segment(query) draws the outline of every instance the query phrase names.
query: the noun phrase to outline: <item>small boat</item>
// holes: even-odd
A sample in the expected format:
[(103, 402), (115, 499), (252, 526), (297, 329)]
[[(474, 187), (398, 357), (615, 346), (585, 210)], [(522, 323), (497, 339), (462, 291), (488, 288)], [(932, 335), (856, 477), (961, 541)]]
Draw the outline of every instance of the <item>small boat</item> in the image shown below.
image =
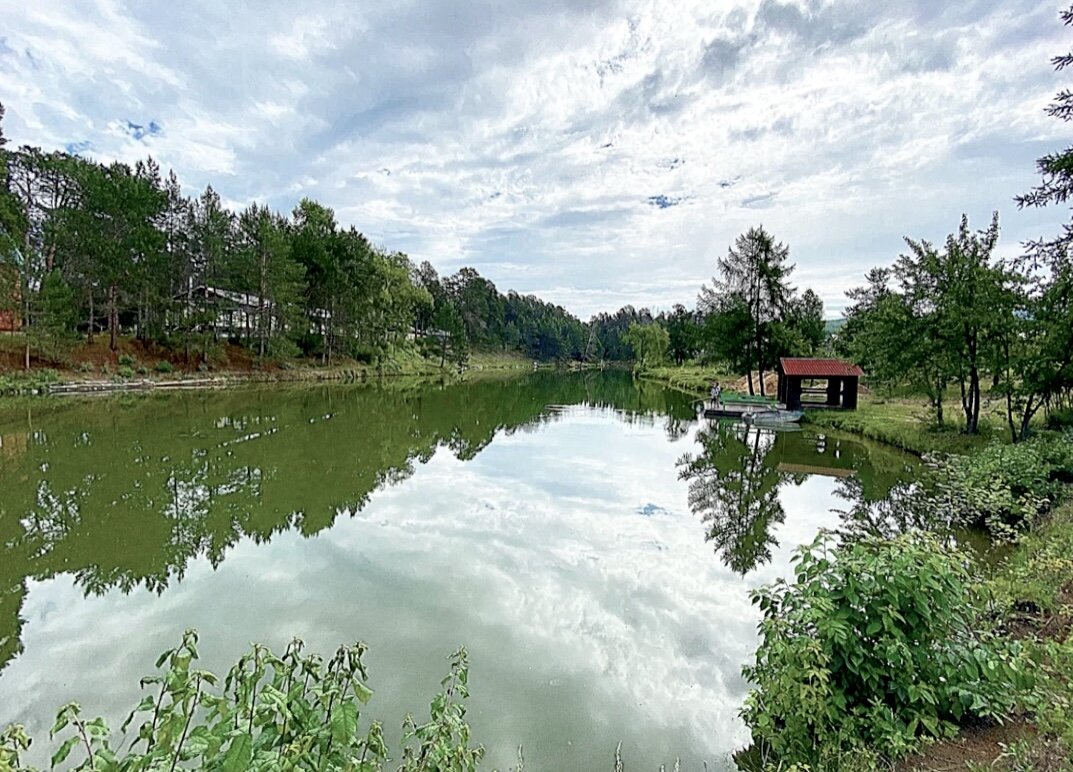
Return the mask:
[(743, 414), (742, 419), (746, 422), (758, 425), (768, 425), (791, 424), (800, 422), (805, 412), (800, 410), (779, 409), (775, 409), (761, 410), (753, 411)]

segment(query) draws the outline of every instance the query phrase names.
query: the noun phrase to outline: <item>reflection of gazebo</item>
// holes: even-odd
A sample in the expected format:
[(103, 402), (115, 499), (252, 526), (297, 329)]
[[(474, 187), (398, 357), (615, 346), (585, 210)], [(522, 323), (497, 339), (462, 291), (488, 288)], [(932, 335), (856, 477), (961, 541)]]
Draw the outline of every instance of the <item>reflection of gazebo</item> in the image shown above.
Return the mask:
[(846, 478), (854, 476), (855, 470), (848, 468), (842, 468), (809, 464), (803, 464), (787, 462), (780, 462), (777, 466), (778, 471), (787, 474), (795, 474), (818, 475), (839, 478)]
[[(837, 359), (781, 358), (778, 367), (778, 398), (791, 410), (806, 407), (842, 408), (849, 410), (856, 409), (859, 379), (864, 373), (857, 365)], [(819, 380), (826, 383), (818, 385)]]

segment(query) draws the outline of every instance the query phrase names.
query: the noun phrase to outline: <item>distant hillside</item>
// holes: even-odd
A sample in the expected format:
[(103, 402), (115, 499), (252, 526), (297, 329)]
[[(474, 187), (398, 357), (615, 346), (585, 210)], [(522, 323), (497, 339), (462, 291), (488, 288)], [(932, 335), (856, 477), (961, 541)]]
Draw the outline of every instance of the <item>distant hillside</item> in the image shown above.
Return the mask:
[(834, 319), (829, 319), (825, 321), (825, 333), (828, 337), (834, 334), (846, 323), (846, 318), (838, 318)]

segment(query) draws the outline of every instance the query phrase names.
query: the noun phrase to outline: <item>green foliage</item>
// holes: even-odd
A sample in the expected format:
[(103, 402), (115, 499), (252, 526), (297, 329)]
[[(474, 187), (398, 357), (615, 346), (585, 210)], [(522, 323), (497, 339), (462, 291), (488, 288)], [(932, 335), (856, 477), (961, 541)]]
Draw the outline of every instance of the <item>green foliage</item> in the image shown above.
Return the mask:
[(755, 393), (753, 371), (761, 375), (759, 390), (764, 395), (763, 371), (774, 369), (780, 357), (810, 355), (821, 347), (825, 338), (822, 300), (810, 289), (799, 295), (788, 282), (795, 266), (788, 263), (789, 248), (776, 240), (762, 227), (750, 229), (738, 237), (726, 256), (718, 261), (719, 275), (713, 279), (712, 287), (703, 286), (698, 300), (698, 311), (705, 320), (701, 337), (707, 358), (728, 364), (735, 371), (748, 373), (750, 395)]
[(45, 276), (31, 309), (33, 324), (28, 328), (31, 336), (39, 348), (54, 355), (58, 353), (76, 337), (75, 330), (76, 319), (73, 290), (65, 280), (59, 271), (53, 270)]
[(136, 363), (136, 359), (132, 356), (127, 354), (121, 354), (118, 358), (118, 364), (122, 366), (132, 366)]
[(162, 374), (167, 374), (174, 371), (174, 367), (171, 362), (164, 360), (159, 360), (154, 367), (155, 371)]
[(417, 337), (430, 332), (435, 315), (446, 304), (458, 314), (461, 331), (454, 341), (455, 361), (463, 367), (470, 346), (519, 352), (541, 360), (582, 359), (590, 336), (581, 321), (558, 306), (512, 292), (505, 295), (470, 267), (441, 281), (428, 263), (416, 270), (406, 255), (376, 246), (354, 227), (342, 228), (329, 206), (303, 198), (288, 218), (255, 203), (239, 213), (229, 211), (211, 186), (195, 199), (186, 198), (175, 172), (165, 175), (152, 158), (133, 164), (98, 164), (84, 158), (25, 147), (14, 153), (0, 148), (0, 311), (14, 311), (27, 325), (26, 367), (34, 348), (47, 353), (82, 325), (89, 335), (107, 327), (113, 352), (121, 333), (183, 349), (188, 359), (211, 363), (210, 348), (224, 339), (246, 346), (263, 360), (295, 357), (301, 351), (330, 365), (337, 357), (368, 354), (379, 366), (411, 331)]
[[(141, 679), (147, 694), (130, 713), (116, 738), (101, 718), (85, 720), (77, 702), (62, 707), (50, 732), (52, 766), (67, 764), (78, 770), (157, 770), (193, 767), (226, 771), (252, 769), (377, 771), (392, 768), (381, 724), (362, 715), (373, 696), (364, 662), (365, 644), (340, 647), (327, 663), (318, 655), (305, 655), (302, 641), (295, 639), (280, 657), (258, 643), (234, 665), (224, 679), (198, 668), (198, 636), (189, 630), (177, 647), (164, 652), (157, 660), (158, 674)], [(464, 702), (468, 695), (468, 662), (464, 648), (449, 658), (449, 674), (441, 681), (442, 691), (431, 701), (429, 721), (419, 724), (407, 715), (399, 771), (469, 772), (476, 769), (484, 753), (482, 746), (471, 747)], [(0, 769), (26, 770), (21, 761), (31, 743), (21, 726), (11, 726), (0, 737)], [(124, 750), (119, 745), (132, 727), (136, 739)]]
[(134, 370), (131, 366), (127, 365), (122, 365), (117, 368), (117, 374), (120, 378), (127, 379), (133, 378), (135, 374)]
[(643, 325), (634, 323), (630, 327), (623, 339), (633, 352), (633, 357), (638, 366), (642, 369), (663, 364), (667, 358), (667, 354), (670, 343), (668, 332), (661, 326), (655, 323)]
[(7, 396), (13, 396), (34, 394), (46, 392), (49, 386), (59, 381), (58, 374), (55, 370), (48, 369), (29, 372), (16, 372), (0, 373), (0, 395)]
[(1048, 429), (1054, 430), (1073, 429), (1073, 407), (1067, 407), (1054, 410), (1047, 415), (1046, 425)]
[(1073, 506), (1066, 504), (1055, 511), (1052, 517), (1040, 526), (1024, 536), (991, 581), (994, 596), (1001, 607), (1007, 610), (1017, 607), (1033, 608), (1045, 614), (1053, 614), (1061, 610), (1063, 592), (1073, 584)]
[(912, 751), (923, 737), (949, 737), (960, 724), (979, 718), (1003, 719), (1014, 706), (1015, 699), (1032, 685), (1021, 648), (989, 634), (973, 597), (974, 578), (964, 555), (928, 536), (916, 535), (889, 540), (865, 540), (836, 547), (830, 536), (822, 535), (813, 545), (800, 549), (795, 559), (795, 581), (780, 581), (753, 594), (763, 614), (755, 663), (743, 671), (754, 685), (742, 713), (759, 748), (784, 764), (809, 764), (818, 769), (855, 768), (838, 760), (865, 755), (894, 758)]
[(945, 421), (945, 394), (949, 384), (958, 384), (966, 434), (978, 432), (985, 378), (998, 372), (995, 358), (1005, 336), (1016, 324), (1018, 274), (993, 257), (999, 233), (997, 212), (986, 230), (972, 231), (964, 215), (956, 233), (949, 234), (942, 249), (925, 240), (905, 239), (909, 250), (896, 261), (894, 269), (877, 267), (868, 273), (868, 284), (847, 293), (852, 303), (838, 341), (843, 351), (861, 363), (877, 383), (889, 386), (909, 382), (929, 396), (938, 425)]
[(1073, 443), (1068, 435), (1059, 437), (1043, 436), (1018, 444), (991, 443), (971, 455), (945, 455), (927, 459), (931, 470), (929, 477), (934, 490), (929, 498), (931, 507), (953, 516), (955, 520), (969, 525), (986, 526), (995, 537), (1009, 537), (1029, 529), (1038, 518), (1055, 504), (1064, 492), (1063, 481), (1073, 480)]
[(668, 331), (670, 352), (675, 364), (681, 366), (685, 361), (694, 357), (699, 350), (701, 343), (701, 329), (696, 314), (689, 311), (681, 304), (676, 304), (669, 315), (661, 315), (659, 321)]

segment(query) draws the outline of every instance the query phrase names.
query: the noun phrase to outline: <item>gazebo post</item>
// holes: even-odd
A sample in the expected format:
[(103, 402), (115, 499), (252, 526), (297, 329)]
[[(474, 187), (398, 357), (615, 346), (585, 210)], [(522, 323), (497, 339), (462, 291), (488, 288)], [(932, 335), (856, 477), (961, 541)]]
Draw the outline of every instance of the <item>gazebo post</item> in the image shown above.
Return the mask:
[(827, 383), (826, 405), (829, 407), (838, 407), (840, 402), (842, 383), (842, 379), (837, 377), (829, 377)]

